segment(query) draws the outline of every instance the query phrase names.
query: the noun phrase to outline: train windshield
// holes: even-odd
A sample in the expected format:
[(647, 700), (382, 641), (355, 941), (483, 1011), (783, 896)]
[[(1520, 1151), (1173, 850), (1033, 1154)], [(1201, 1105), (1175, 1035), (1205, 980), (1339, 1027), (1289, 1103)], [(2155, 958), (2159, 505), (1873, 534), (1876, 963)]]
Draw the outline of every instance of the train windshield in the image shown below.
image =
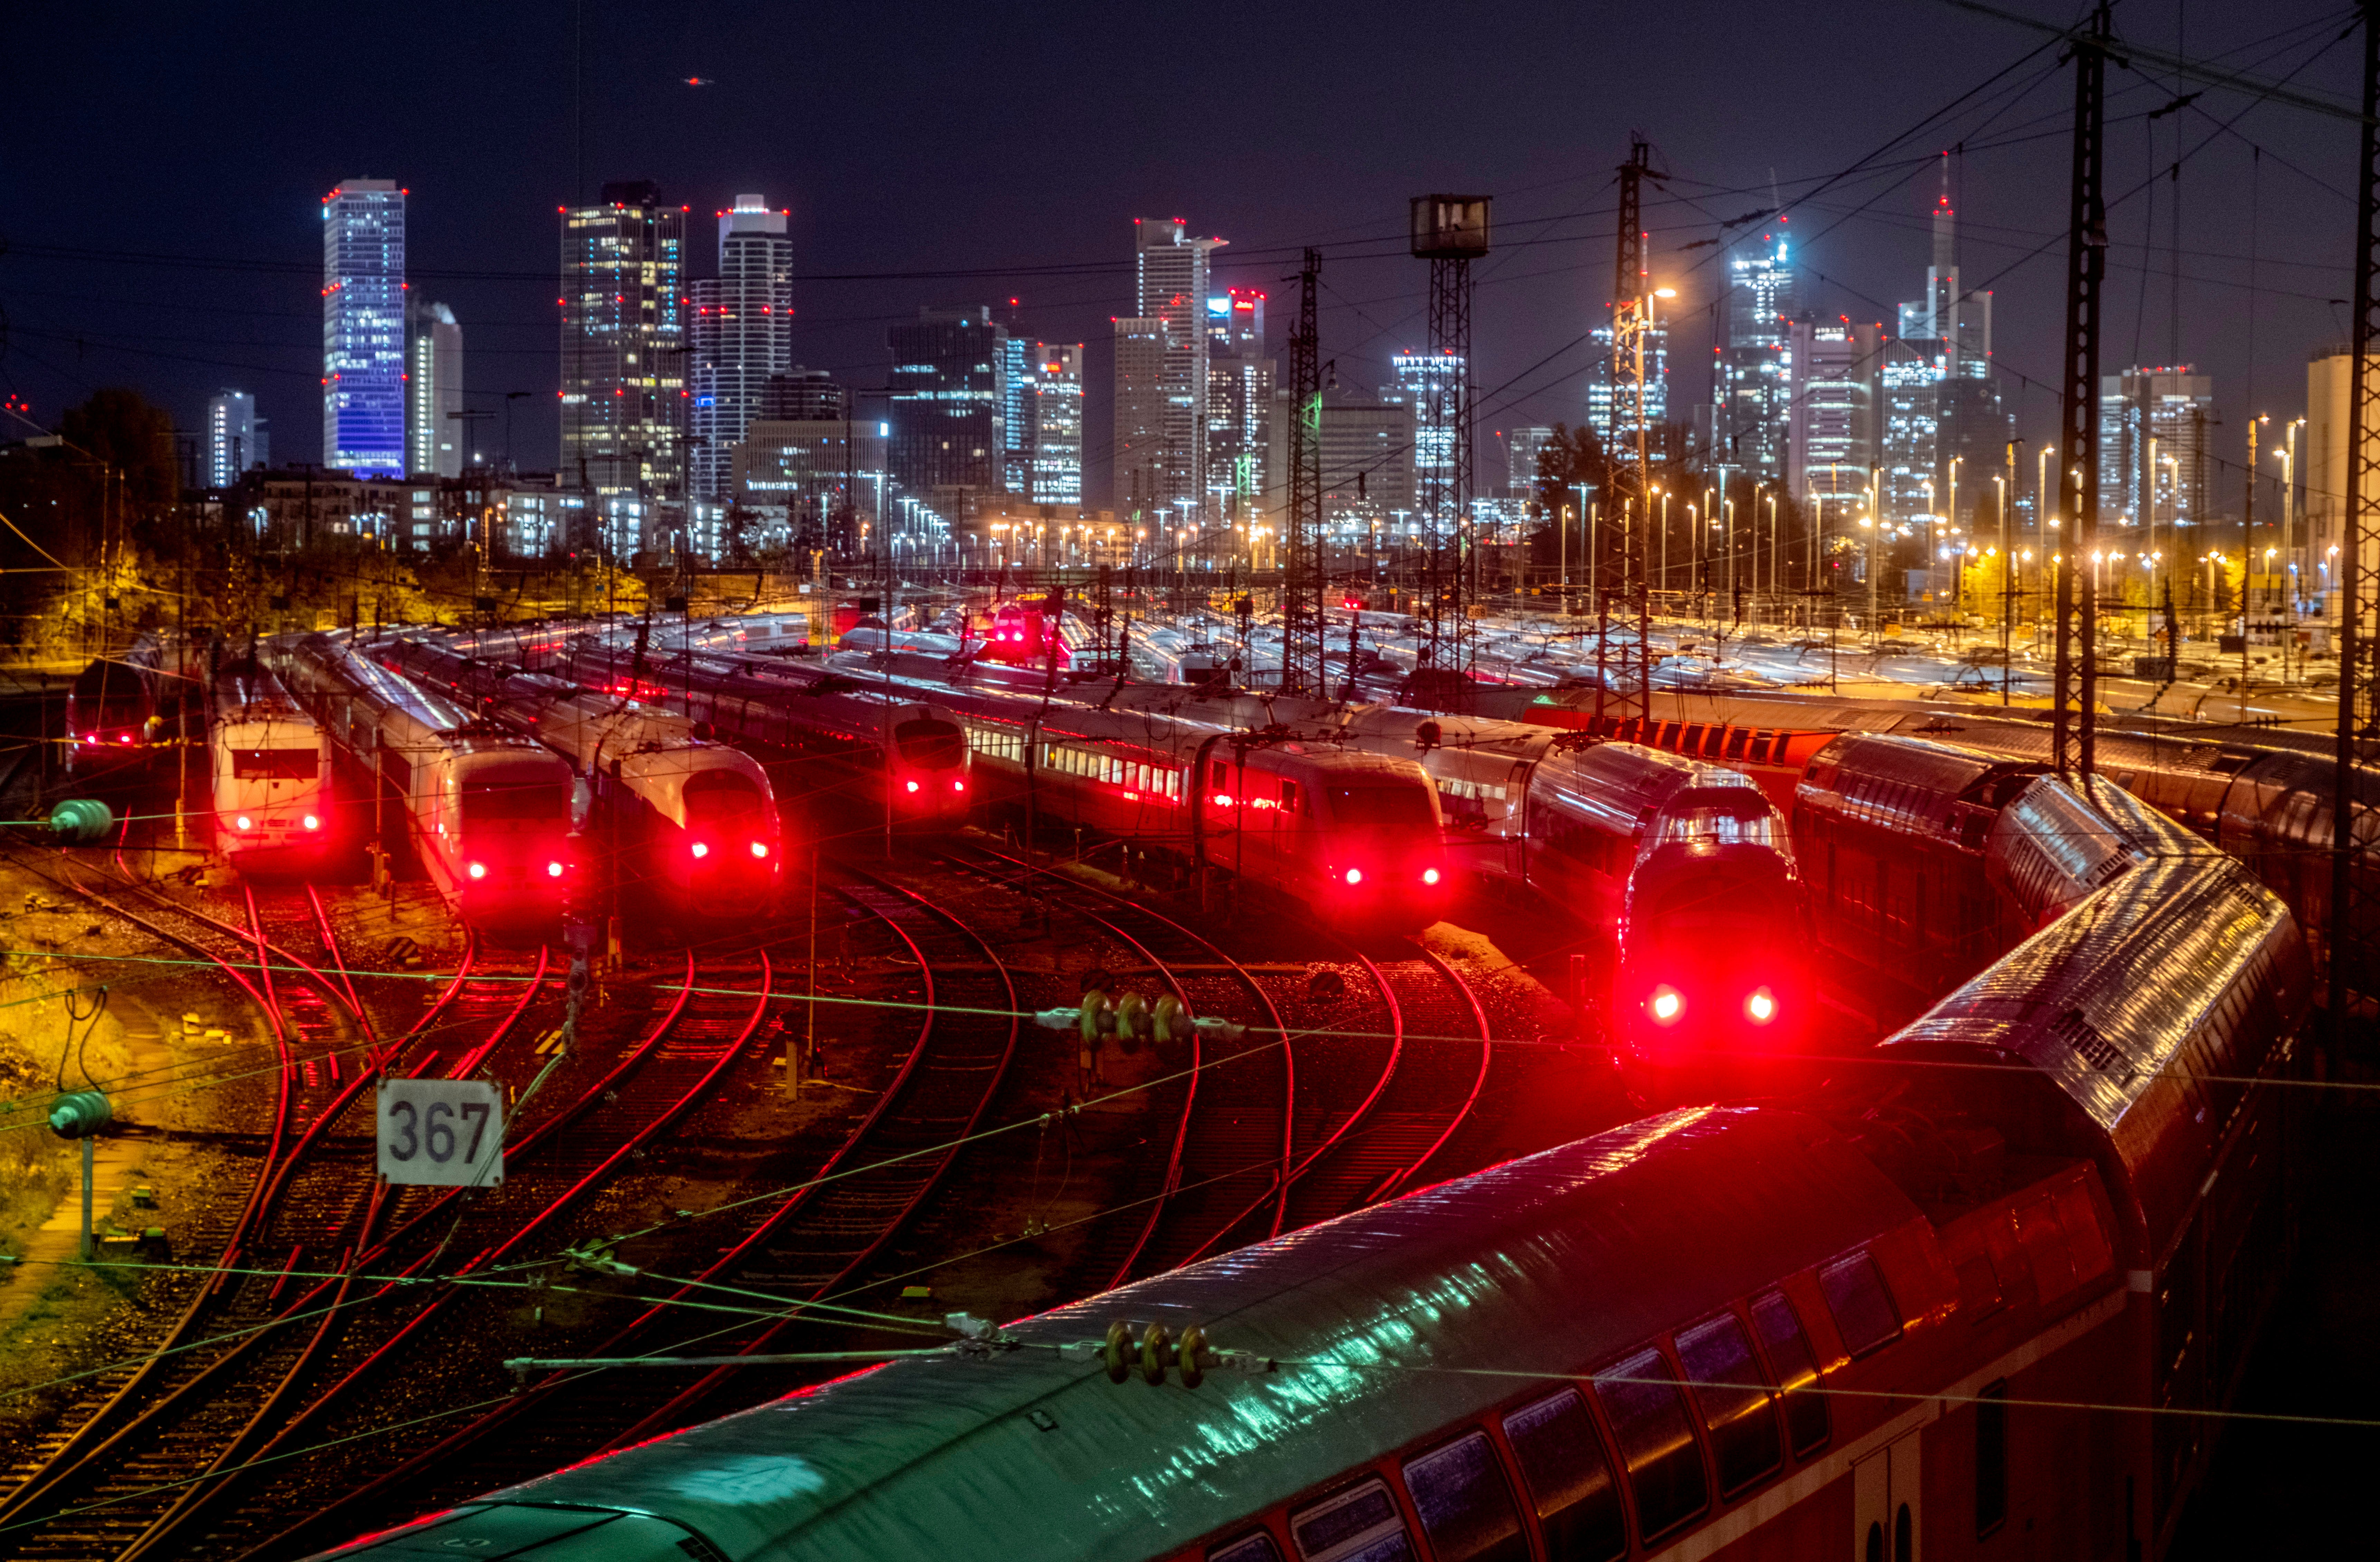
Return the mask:
[(1327, 789), (1331, 817), (1338, 825), (1399, 828), (1416, 830), (1433, 829), (1438, 826), (1427, 795), (1417, 786), (1368, 785), (1365, 786), (1333, 786)]
[(311, 780), (319, 775), (322, 757), (318, 749), (311, 747), (235, 750), (233, 757), (233, 773), (236, 778), (249, 780)]
[(1656, 845), (1681, 844), (1738, 845), (1750, 844), (1774, 849), (1783, 848), (1787, 843), (1775, 814), (1756, 796), (1744, 802), (1701, 805), (1679, 810), (1663, 817)]
[(892, 733), (902, 758), (909, 764), (929, 769), (952, 769), (963, 764), (967, 750), (964, 733), (952, 722), (930, 719), (916, 719), (896, 724)]
[(683, 792), (686, 824), (689, 828), (709, 825), (734, 829), (747, 821), (758, 821), (762, 810), (760, 795), (749, 779), (735, 772), (715, 770), (698, 773), (687, 779)]
[(462, 816), (465, 829), (516, 829), (533, 824), (564, 822), (569, 815), (568, 789), (547, 779), (516, 781), (492, 779), (466, 781), (462, 790)]

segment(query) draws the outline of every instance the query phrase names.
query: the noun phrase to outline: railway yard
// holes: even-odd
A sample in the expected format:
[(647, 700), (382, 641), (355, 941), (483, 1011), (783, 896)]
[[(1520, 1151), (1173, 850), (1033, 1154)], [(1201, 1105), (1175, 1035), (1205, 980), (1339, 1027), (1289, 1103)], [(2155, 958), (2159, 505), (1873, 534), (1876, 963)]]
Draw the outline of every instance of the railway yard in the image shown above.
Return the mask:
[[(312, 734), (321, 767), (255, 772), (303, 789), (231, 803), (199, 716), (121, 745), (57, 744), (89, 720), (44, 687), (6, 702), (18, 753), (0, 794), (21, 820), (70, 795), (105, 802), (116, 823), (104, 839), (63, 850), (20, 835), (0, 872), (18, 1080), (3, 1126), (55, 1147), (36, 1119), (75, 1088), (103, 1090), (114, 1118), (98, 1140), (96, 1259), (79, 1260), (71, 1161), (30, 1170), (0, 1291), (0, 1554), (35, 1557), (298, 1557), (884, 1362), (1127, 1286), (1154, 1296), (1173, 1272), (1361, 1211), (1384, 1219), (1412, 1194), (1712, 1098), (1794, 1094), (1993, 963), (2019, 960), (2082, 897), (1983, 868), (1984, 839), (2021, 830), (2042, 767), (1903, 736), (1840, 741), (1779, 714), (1626, 743), (1604, 743), (1611, 776), (1507, 733), (1391, 742), (1250, 730), (1165, 701), (939, 687), (899, 654), (793, 674), (687, 633), (674, 651), (638, 636), (540, 662), (533, 636), (369, 646), (314, 636), (241, 666), (237, 710)], [(2272, 1320), (2207, 1401), (2289, 1417), (2338, 1400), (2304, 1381), (2305, 1332), (2372, 1334), (2349, 1221), (2289, 1217), (2256, 1310)], [(1745, 897), (1752, 847), (1784, 837), (1788, 814), (1819, 908), (1793, 958), (1815, 965), (1866, 850), (1880, 915), (1892, 871), (1916, 874), (1915, 942), (1814, 975), (1741, 976), (1800, 936), (1708, 921), (1710, 899)], [(375, 1091), (394, 1078), (492, 1081), (503, 1103), (501, 1184), (408, 1186), (375, 1173)], [(2292, 1461), (2283, 1424), (2192, 1444), (2161, 1529), (2174, 1556), (2246, 1531), (2256, 1491), (2307, 1488), (2340, 1445)], [(1883, 816), (1849, 806), (1819, 847), (1796, 794), (1829, 758), (1856, 769), (1863, 741), (1966, 800), (1889, 850), (1852, 835)], [(2355, 1057), (2299, 1040), (2306, 995), (2285, 887), (2207, 866), (2271, 922), (2278, 1010), (2272, 1077), (2366, 1079)], [(2266, 1197), (2368, 1160), (2370, 1112), (2352, 1093), (2287, 1118), (2289, 1167)], [(1661, 1047), (1728, 1048), (1782, 1004), (1776, 1072), (1697, 1074)], [(1624, 865), (1581, 846), (1603, 785), (1670, 799), (1621, 824)], [(2142, 877), (2184, 836), (2089, 793)], [(414, 720), (421, 737), (358, 736), (370, 700)], [(1670, 889), (1723, 857), (1740, 866), (1684, 912)], [(1488, 752), (1533, 769), (1482, 784), (1450, 757)], [(1427, 842), (1403, 829), (1395, 787), (1430, 799)], [(575, 800), (518, 766), (570, 755)], [(1144, 1553), (1221, 1556), (1194, 1524)], [(598, 737), (553, 736), (572, 700), (597, 713)], [(1630, 1509), (1640, 1552), (1660, 1537), (1642, 1485)], [(2368, 1350), (2330, 1362), (2347, 1385), (2380, 1377)], [(1674, 954), (1690, 938), (1727, 949), (1718, 971)], [(413, 753), (413, 785), (387, 781), (396, 752)], [(422, 782), (431, 744), (453, 775)]]

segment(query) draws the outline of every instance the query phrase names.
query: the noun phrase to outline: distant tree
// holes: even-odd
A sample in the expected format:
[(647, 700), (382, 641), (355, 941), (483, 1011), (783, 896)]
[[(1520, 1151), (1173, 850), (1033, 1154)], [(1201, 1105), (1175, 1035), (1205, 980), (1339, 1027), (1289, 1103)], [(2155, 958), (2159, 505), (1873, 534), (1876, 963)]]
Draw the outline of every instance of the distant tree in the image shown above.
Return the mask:
[(177, 478), (171, 415), (128, 387), (103, 387), (87, 400), (65, 412), (59, 431), (77, 453), (96, 459), (121, 475), (124, 486), (120, 495), (128, 515), (150, 515), (172, 504), (177, 493)]

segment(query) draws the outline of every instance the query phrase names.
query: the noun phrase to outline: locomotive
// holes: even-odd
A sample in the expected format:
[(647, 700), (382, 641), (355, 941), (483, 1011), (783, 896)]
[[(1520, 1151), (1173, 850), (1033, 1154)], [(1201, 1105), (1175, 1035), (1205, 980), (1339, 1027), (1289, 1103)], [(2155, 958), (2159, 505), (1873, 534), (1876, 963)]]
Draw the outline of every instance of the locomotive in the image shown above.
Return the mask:
[(538, 928), (554, 922), (576, 874), (569, 764), (548, 749), (473, 715), (361, 655), (345, 636), (315, 633), (272, 642), (272, 663), (296, 699), (327, 733), (372, 800), (381, 838), (387, 842), (397, 818), (431, 881), (473, 926), (507, 930)]
[(2011, 1545), (2069, 1555), (2165, 1555), (2287, 1257), (2288, 1084), (2312, 979), (2288, 908), (2241, 867), (2106, 787), (2030, 778), (1992, 821), (2024, 914), (2053, 920), (1836, 1084), (1774, 1105), (1680, 1108), (1004, 1326), (864, 1371), (499, 1492), (331, 1555), (370, 1558), (494, 1546), (527, 1559), (1026, 1556), (1242, 1562), (1727, 1556), (1996, 1557)]
[(322, 854), (334, 836), (330, 750), (321, 725), (298, 705), (268, 668), (243, 655), (216, 669), (212, 682), (209, 734), (211, 789), (217, 842), (233, 867), (249, 872), (300, 866)]

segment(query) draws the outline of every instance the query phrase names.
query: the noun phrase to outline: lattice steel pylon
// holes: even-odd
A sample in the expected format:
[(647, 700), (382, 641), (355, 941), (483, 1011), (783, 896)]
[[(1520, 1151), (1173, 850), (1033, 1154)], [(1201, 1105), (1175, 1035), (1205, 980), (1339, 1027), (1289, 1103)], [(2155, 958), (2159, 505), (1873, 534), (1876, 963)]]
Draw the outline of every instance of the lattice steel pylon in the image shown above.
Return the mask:
[(1412, 199), (1412, 253), (1429, 261), (1427, 371), (1415, 421), (1415, 470), (1421, 480), (1418, 507), (1427, 527), (1428, 660), (1439, 669), (1466, 670), (1471, 660), (1466, 607), (1476, 550), (1464, 545), (1471, 539), (1472, 443), (1472, 286), (1468, 264), (1489, 249), (1489, 203), (1488, 197), (1438, 194)]
[(2351, 984), (2369, 991), (2371, 972), (2380, 969), (2380, 875), (2372, 865), (2380, 849), (2380, 798), (2366, 782), (2369, 767), (2380, 758), (2380, 376), (2371, 360), (2380, 335), (2380, 285), (2375, 285), (2374, 265), (2380, 262), (2380, 0), (2362, 0), (2364, 50), (2360, 147), (2356, 289), (2350, 371), (2351, 421), (2338, 593), (2339, 705), (2337, 729), (2330, 918), (2324, 940), (2327, 973), (2327, 1001), (2334, 1044), (2343, 1042)]
[(1324, 669), (1325, 611), (1323, 597), (1320, 433), (1321, 386), (1318, 318), (1320, 250), (1305, 249), (1297, 326), (1290, 340), (1291, 438), (1283, 599), (1283, 692), (1328, 697)]
[[(1598, 542), (1588, 562), (1589, 602), (1597, 622), (1597, 718), (1605, 724), (1645, 717), (1650, 709), (1649, 594), (1644, 546), (1651, 515), (1650, 440), (1646, 355), (1653, 301), (1641, 219), (1641, 181), (1651, 174), (1649, 144), (1636, 137), (1619, 174), (1619, 204), (1608, 406), (1611, 409), (1605, 452), (1608, 477), (1603, 503), (1609, 521), (1593, 531)], [(1633, 407), (1633, 423), (1623, 430), (1621, 413), (1623, 406)], [(1619, 636), (1615, 642), (1613, 605), (1618, 606)]]
[(2053, 755), (2059, 776), (2090, 775), (2095, 767), (2096, 603), (2095, 591), (2085, 588), (2077, 599), (2076, 578), (2091, 579), (2079, 569), (2095, 545), (2098, 508), (2099, 337), (2107, 244), (2104, 175), (2107, 40), (2110, 37), (2109, 6), (2102, 0), (2093, 13), (2088, 40), (2077, 39), (2072, 48), (2077, 76), (2070, 194), (2067, 314), (2059, 449), (2063, 515), (2070, 525), (2053, 551), (2056, 568)]

